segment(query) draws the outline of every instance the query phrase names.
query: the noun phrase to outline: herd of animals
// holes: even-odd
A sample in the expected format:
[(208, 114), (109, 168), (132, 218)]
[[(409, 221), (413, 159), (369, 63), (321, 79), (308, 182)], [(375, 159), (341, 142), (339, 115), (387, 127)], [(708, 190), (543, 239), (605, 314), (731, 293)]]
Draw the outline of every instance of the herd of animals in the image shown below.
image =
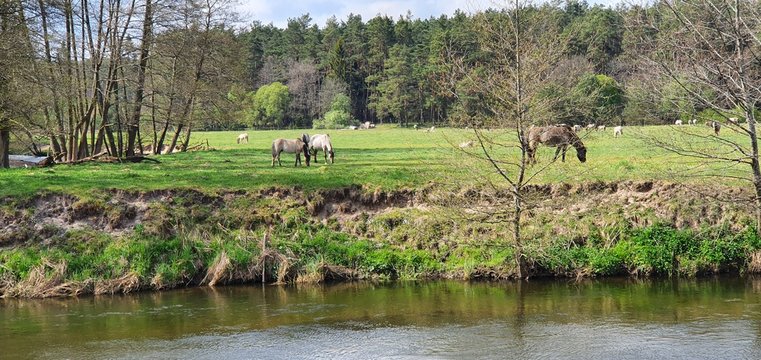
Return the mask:
[[(574, 147), (580, 162), (586, 162), (586, 148), (577, 133), (585, 129), (603, 131), (607, 129), (605, 125), (588, 124), (584, 127), (580, 125), (555, 124), (547, 126), (533, 126), (528, 129), (524, 141), (527, 145), (528, 162), (532, 164), (536, 163), (535, 153), (539, 144), (557, 148), (553, 160), (554, 162), (559, 156), (564, 163), (567, 149), (570, 146)], [(310, 166), (310, 158), (316, 159), (318, 151), (323, 151), (325, 164), (334, 163), (334, 151), (330, 136), (326, 134), (318, 134), (311, 136), (305, 133), (298, 139), (288, 139), (280, 138), (273, 140), (271, 150), (273, 168), (276, 160), (281, 167), (280, 155), (284, 152), (296, 155), (294, 166), (299, 166), (301, 162), (301, 153), (305, 156), (306, 166)], [(718, 136), (721, 129), (721, 123), (714, 121), (707, 121), (706, 125), (714, 130), (714, 133)], [(248, 143), (248, 133), (241, 133), (236, 140), (237, 144)], [(614, 126), (612, 135), (616, 138), (623, 135), (623, 126)], [(460, 143), (459, 148), (473, 147), (473, 141)], [(374, 124), (364, 123), (359, 128), (366, 129), (375, 128)], [(686, 121), (690, 125), (697, 125), (697, 118)], [(737, 118), (729, 118), (728, 122), (734, 124), (739, 123)], [(674, 125), (683, 126), (683, 120), (676, 120)], [(435, 126), (424, 130), (428, 132), (435, 132)], [(352, 126), (351, 131), (357, 128)], [(418, 125), (414, 125), (415, 131)]]
[[(316, 158), (318, 152), (322, 150), (326, 165), (329, 157), (331, 165), (334, 161), (334, 151), (329, 134), (318, 134), (311, 136), (307, 134), (302, 134), (300, 138), (296, 139), (286, 139), (280, 138), (273, 140), (271, 149), (272, 151), (272, 166), (275, 167), (275, 160), (281, 166), (280, 156), (282, 152), (296, 154), (295, 166), (301, 165), (301, 155), (303, 152), (306, 162), (306, 166), (310, 166), (310, 158)], [(238, 136), (236, 140), (237, 144), (248, 143), (248, 133), (243, 133)]]

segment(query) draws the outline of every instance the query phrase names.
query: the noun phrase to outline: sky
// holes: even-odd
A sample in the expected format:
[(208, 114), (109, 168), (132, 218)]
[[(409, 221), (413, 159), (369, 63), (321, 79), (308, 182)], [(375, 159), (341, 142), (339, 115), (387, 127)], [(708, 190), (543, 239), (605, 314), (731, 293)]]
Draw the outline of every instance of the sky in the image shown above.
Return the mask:
[[(443, 14), (452, 15), (456, 9), (460, 9), (467, 13), (480, 9), (486, 8), (493, 3), (489, 0), (410, 0), (404, 1), (394, 0), (239, 0), (240, 4), (236, 8), (240, 14), (244, 24), (257, 20), (264, 24), (271, 23), (278, 27), (284, 28), (289, 18), (296, 18), (308, 12), (315, 24), (322, 28), (330, 17), (335, 15), (339, 22), (346, 19), (349, 14), (360, 14), (365, 22), (379, 14), (386, 15), (396, 19), (410, 11), (414, 18), (428, 18), (432, 16), (438, 17)], [(608, 5), (618, 3), (620, 0), (586, 0), (591, 4), (601, 4)]]

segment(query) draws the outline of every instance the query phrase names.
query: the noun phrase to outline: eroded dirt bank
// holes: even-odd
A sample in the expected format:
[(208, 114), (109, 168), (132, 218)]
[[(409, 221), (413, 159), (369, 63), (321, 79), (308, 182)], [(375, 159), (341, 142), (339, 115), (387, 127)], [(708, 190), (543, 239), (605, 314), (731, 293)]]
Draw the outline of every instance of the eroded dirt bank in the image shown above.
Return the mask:
[[(107, 191), (80, 197), (62, 194), (42, 194), (29, 198), (3, 198), (0, 215), (0, 294), (6, 296), (56, 296), (83, 293), (110, 293), (193, 285), (264, 281), (270, 282), (319, 281), (360, 278), (424, 278), (431, 277), (507, 279), (513, 275), (512, 259), (515, 248), (508, 220), (512, 196), (507, 192), (462, 187), (454, 192), (432, 185), (422, 189), (389, 191), (356, 187), (308, 192), (291, 188), (274, 188), (253, 192), (238, 191), (211, 193), (188, 190), (169, 190), (145, 192)], [(684, 186), (668, 182), (629, 182), (539, 185), (526, 188), (522, 250), (529, 261), (533, 276), (688, 275), (729, 271), (750, 272), (759, 271), (761, 243), (750, 230), (752, 207), (741, 199), (749, 195), (739, 188)]]
[[(447, 214), (456, 220), (490, 215), (499, 220), (501, 212), (510, 211), (510, 197), (508, 193), (480, 191), (472, 188), (462, 189), (455, 193), (429, 187), (419, 190), (382, 191), (353, 187), (305, 193), (297, 189), (273, 188), (255, 192), (226, 192), (211, 194), (190, 190), (168, 190), (144, 192), (113, 191), (97, 193), (85, 198), (62, 194), (44, 194), (26, 199), (4, 198), (0, 210), (0, 246), (5, 247), (36, 242), (47, 243), (73, 230), (89, 229), (120, 236), (132, 232), (136, 226), (147, 227), (158, 235), (170, 235), (175, 232), (178, 218), (189, 215), (200, 223), (222, 218), (233, 222), (226, 225), (249, 227), (283, 221), (283, 214), (289, 210), (303, 208), (310, 215), (309, 222), (337, 223), (341, 228), (360, 219), (371, 223), (377, 216), (397, 211), (412, 210), (408, 220), (414, 221), (416, 217)], [(624, 221), (635, 226), (646, 226), (658, 222), (668, 223), (678, 228), (695, 228), (725, 224), (739, 230), (747, 224), (752, 207), (741, 199), (748, 199), (744, 190), (735, 188), (704, 188), (659, 182), (626, 182), (613, 183), (588, 183), (579, 185), (561, 184), (528, 186), (526, 194), (528, 204), (524, 223), (533, 229), (553, 221), (552, 231), (559, 235), (571, 233), (581, 224), (600, 227), (610, 226), (612, 221)]]

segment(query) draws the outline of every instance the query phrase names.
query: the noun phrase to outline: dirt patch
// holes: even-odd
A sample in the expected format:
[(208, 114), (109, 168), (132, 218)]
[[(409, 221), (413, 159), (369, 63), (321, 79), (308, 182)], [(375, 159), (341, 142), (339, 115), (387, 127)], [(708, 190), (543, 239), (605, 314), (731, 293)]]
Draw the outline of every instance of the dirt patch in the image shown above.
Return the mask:
[[(0, 248), (31, 241), (45, 242), (77, 229), (91, 229), (119, 236), (141, 227), (158, 236), (169, 236), (180, 223), (180, 218), (190, 222), (186, 226), (226, 224), (230, 226), (281, 221), (289, 209), (305, 211), (311, 222), (336, 223), (340, 227), (359, 220), (367, 223), (375, 217), (397, 210), (413, 209), (424, 212), (447, 208), (463, 213), (475, 213), (509, 209), (513, 196), (508, 190), (461, 189), (454, 193), (432, 186), (416, 190), (387, 191), (355, 187), (306, 192), (297, 188), (270, 188), (254, 192), (236, 191), (211, 194), (190, 190), (168, 190), (144, 192), (114, 191), (104, 192), (85, 199), (63, 194), (43, 194), (1, 209)], [(699, 187), (651, 181), (625, 181), (613, 183), (594, 182), (577, 184), (530, 185), (525, 192), (527, 222), (540, 222), (544, 219), (565, 219), (553, 228), (560, 232), (571, 232), (576, 223), (585, 221), (601, 228), (617, 221), (625, 221), (637, 226), (646, 226), (655, 221), (667, 221), (678, 227), (696, 227), (726, 223), (740, 227), (751, 212), (751, 204), (739, 201), (721, 201), (705, 194), (724, 194), (729, 199), (739, 199), (748, 195), (743, 188)], [(408, 223), (415, 223), (415, 219), (406, 219)], [(351, 233), (363, 233), (361, 228)]]

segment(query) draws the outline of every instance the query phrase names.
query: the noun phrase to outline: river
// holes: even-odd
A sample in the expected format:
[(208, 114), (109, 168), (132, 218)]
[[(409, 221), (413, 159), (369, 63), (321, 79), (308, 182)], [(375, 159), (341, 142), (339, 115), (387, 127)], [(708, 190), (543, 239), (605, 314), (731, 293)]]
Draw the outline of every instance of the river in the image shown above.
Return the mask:
[(647, 280), (617, 279), (580, 281), (535, 280), (521, 283), (474, 283), (450, 281), (375, 283), (364, 282), (317, 286), (287, 286), (261, 285), (187, 289), (127, 295), (33, 300), (0, 298), (0, 358), (71, 359), (98, 358), (165, 359), (283, 359), (306, 358), (339, 359), (409, 358), (588, 359), (761, 359), (761, 279), (735, 278), (713, 278), (693, 280)]

